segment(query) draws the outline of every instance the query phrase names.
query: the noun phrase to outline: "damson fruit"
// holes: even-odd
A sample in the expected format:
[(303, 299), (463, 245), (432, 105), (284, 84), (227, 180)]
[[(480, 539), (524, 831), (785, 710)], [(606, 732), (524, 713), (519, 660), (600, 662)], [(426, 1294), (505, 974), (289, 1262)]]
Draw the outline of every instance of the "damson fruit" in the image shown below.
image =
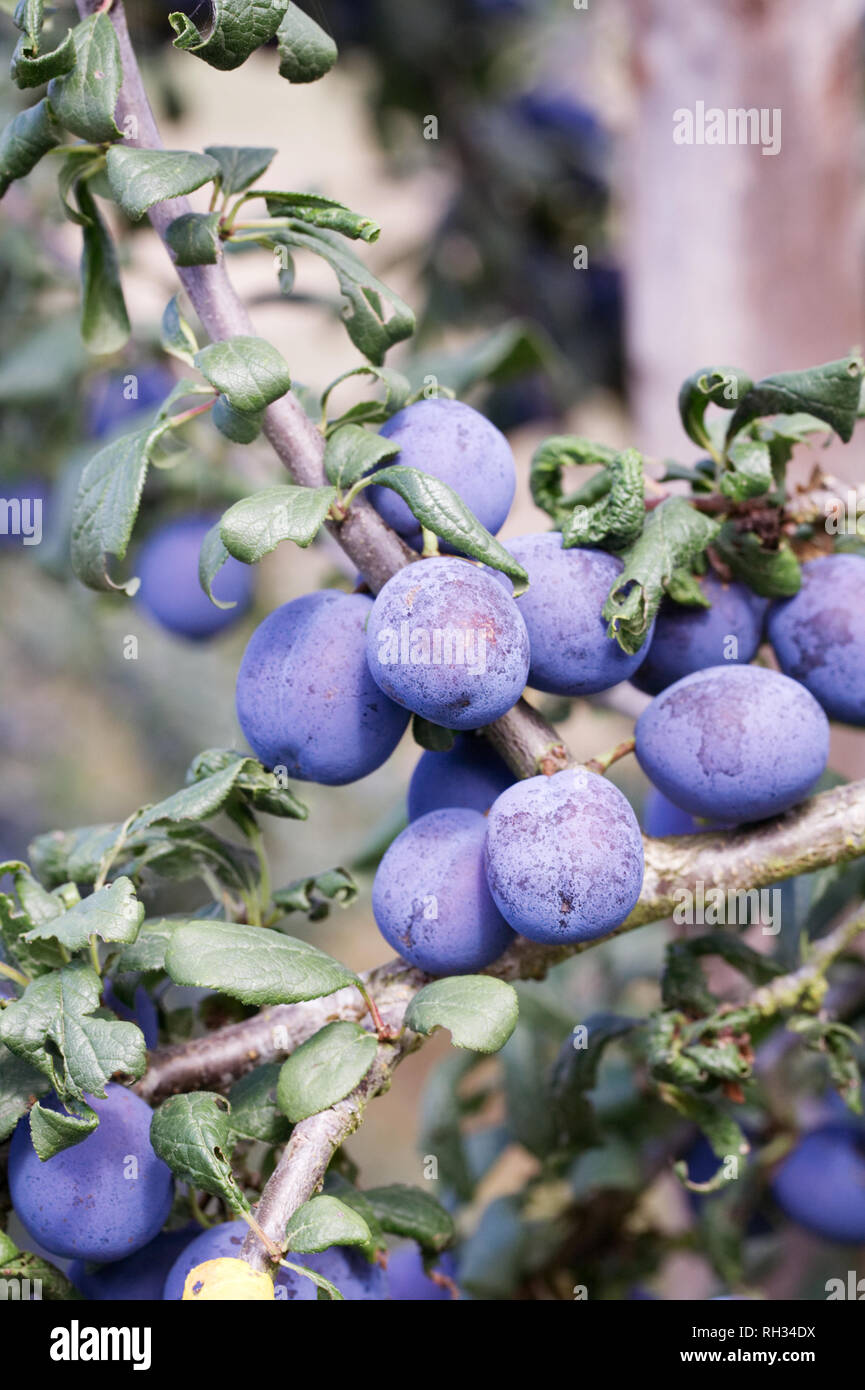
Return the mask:
[(841, 553), (812, 560), (803, 566), (801, 588), (793, 598), (775, 603), (769, 612), (768, 633), (782, 671), (802, 684), (815, 696), (830, 718), (862, 727), (865, 722), (865, 556)]
[(388, 580), (374, 602), (367, 629), (367, 659), (374, 680), (390, 699), (434, 723), (458, 730), (475, 729), (492, 722), (516, 704), (525, 686), (529, 665), (529, 642), (524, 622), (514, 601), (488, 572), (462, 559), (436, 557), (410, 564)]
[(486, 822), (480, 812), (457, 808), (433, 811), (411, 823), (391, 844), (381, 861), (373, 883), (372, 902), (374, 916), (384, 938), (407, 962), (434, 975), (468, 973), (482, 969), (496, 959), (513, 939), (513, 935), (493, 901), (485, 878), (483, 858)]
[(254, 753), (269, 768), (284, 767), (290, 777), (331, 785), (343, 785), (363, 777), (380, 767), (394, 750), (408, 723), (408, 714), (387, 698), (373, 679), (366, 661), (365, 628), (374, 604), (368, 596), (325, 589), (287, 603), (268, 616), (252, 635), (243, 657), (237, 679), (236, 702), (239, 723)]
[[(453, 1295), (447, 1285), (435, 1282), (425, 1268), (420, 1249), (413, 1243), (393, 1251), (388, 1257), (387, 1274), (390, 1299), (397, 1301), (449, 1301)], [(450, 1253), (445, 1253), (438, 1260), (433, 1268), (451, 1280), (456, 1280), (457, 1272), (455, 1260)]]
[(88, 1261), (79, 1259), (72, 1262), (68, 1272), (70, 1280), (85, 1298), (97, 1301), (156, 1301), (162, 1299), (165, 1280), (174, 1262), (202, 1229), (195, 1223), (181, 1229), (160, 1233), (146, 1246), (132, 1255), (110, 1264), (95, 1266)]
[[(148, 1105), (131, 1091), (119, 1085), (109, 1083), (105, 1099), (89, 1096), (86, 1101), (99, 1114), (99, 1127), (85, 1139), (42, 1163), (31, 1143), (29, 1119), (21, 1120), (11, 1142), (9, 1161), (9, 1187), (15, 1212), (33, 1238), (53, 1254), (101, 1263), (117, 1261), (150, 1243), (164, 1224), (172, 1204), (173, 1182), (170, 1170), (154, 1153), (149, 1136), (152, 1113)], [(52, 1099), (41, 1102), (45, 1107), (62, 1111), (59, 1101)]]
[[(563, 549), (561, 533), (550, 532), (508, 540), (505, 547), (528, 572), (531, 587), (516, 601), (527, 627), (531, 651), (528, 684), (539, 691), (568, 696), (581, 696), (604, 690), (633, 676), (648, 653), (653, 630), (636, 654), (625, 653), (614, 638), (609, 638), (602, 612), (608, 593), (624, 567), (622, 561), (602, 550), (574, 548)], [(511, 580), (499, 573), (496, 578), (511, 591)]]
[[(347, 1301), (382, 1301), (388, 1298), (387, 1275), (380, 1265), (370, 1262), (358, 1249), (347, 1246), (332, 1246), (322, 1252), (292, 1256), (295, 1263), (311, 1268), (335, 1285)], [(315, 1287), (309, 1279), (302, 1276), (296, 1276), (311, 1288)], [(277, 1280), (277, 1298), (279, 1298), (279, 1284)]]
[(716, 666), (683, 678), (657, 696), (638, 719), (635, 732), (637, 757), (648, 778), (675, 804), (693, 815), (731, 824), (757, 820), (780, 813), (805, 798), (825, 768), (829, 746), (829, 727), (825, 714), (813, 696), (798, 683), (778, 673), (758, 666)]
[(217, 518), (211, 517), (186, 517), (161, 526), (151, 533), (139, 551), (136, 568), (141, 583), (135, 600), (161, 627), (174, 634), (192, 640), (205, 640), (233, 625), (251, 606), (254, 583), (253, 569), (230, 557), (214, 579), (212, 589), (216, 599), (235, 603), (233, 608), (218, 608), (204, 592), (199, 579), (199, 556), (202, 542)]
[(408, 817), (412, 822), (431, 811), (452, 807), (460, 807), (486, 813), (498, 795), (516, 780), (515, 776), (485, 738), (469, 734), (457, 736), (451, 749), (444, 751), (427, 751), (422, 754), (412, 775), (408, 791)]
[[(210, 1261), (225, 1259), (239, 1259), (249, 1227), (242, 1219), (218, 1224), (200, 1232), (179, 1254), (168, 1272), (162, 1296), (164, 1301), (182, 1301), (187, 1276), (196, 1267)], [(275, 1293), (276, 1301), (314, 1301), (317, 1297), (317, 1288), (311, 1280), (283, 1267), (276, 1278)], [(295, 1263), (305, 1263), (312, 1257), (298, 1256)]]
[[(505, 521), (514, 498), (516, 479), (514, 458), (507, 439), (487, 418), (471, 407), (453, 399), (435, 398), (419, 401), (396, 413), (382, 426), (380, 433), (401, 447), (396, 459), (386, 461), (384, 466), (407, 465), (444, 481), (457, 493), (487, 530), (495, 534)], [(421, 537), (420, 525), (403, 500), (393, 490), (373, 485), (367, 494), (382, 518), (410, 543), (418, 545)]]
[(584, 941), (603, 936), (624, 921), (639, 898), (644, 868), (642, 840), (634, 812), (624, 795), (611, 783), (582, 767), (537, 777), (515, 783), (498, 798), (489, 812), (485, 853), (487, 879), (494, 900), (512, 929), (546, 945)]
[(643, 823), (646, 834), (652, 837), (663, 837), (698, 833), (702, 827), (695, 818), (672, 802), (655, 788), (650, 788), (645, 799), (643, 810)]
[(644, 661), (632, 679), (637, 688), (655, 695), (679, 679), (696, 671), (726, 663), (747, 664), (753, 659), (759, 649), (768, 601), (754, 594), (744, 585), (734, 582), (726, 584), (711, 571), (698, 582), (712, 605), (708, 608), (684, 605), (665, 599), (657, 616), (654, 633)]
[(828, 1240), (856, 1244), (865, 1243), (865, 1135), (861, 1128), (847, 1124), (823, 1126), (805, 1135), (777, 1169), (772, 1184), (773, 1197), (787, 1216), (797, 1224)]

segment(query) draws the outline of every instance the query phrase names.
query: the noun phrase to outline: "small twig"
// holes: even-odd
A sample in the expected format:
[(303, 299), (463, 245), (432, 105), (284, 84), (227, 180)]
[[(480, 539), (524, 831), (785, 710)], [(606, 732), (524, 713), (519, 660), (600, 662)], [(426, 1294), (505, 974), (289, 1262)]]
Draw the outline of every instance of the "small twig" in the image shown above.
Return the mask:
[(594, 757), (586, 762), (584, 767), (603, 776), (613, 764), (634, 751), (635, 745), (635, 740), (632, 736), (604, 754)]

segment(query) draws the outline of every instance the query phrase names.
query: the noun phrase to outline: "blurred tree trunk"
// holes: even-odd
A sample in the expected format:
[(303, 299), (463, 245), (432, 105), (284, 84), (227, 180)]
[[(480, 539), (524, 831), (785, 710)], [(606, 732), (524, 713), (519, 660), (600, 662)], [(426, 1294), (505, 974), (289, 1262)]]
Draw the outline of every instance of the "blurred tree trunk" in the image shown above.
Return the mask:
[[(628, 279), (627, 348), (635, 436), (650, 453), (682, 452), (684, 440), (674, 407), (679, 384), (694, 368), (718, 362), (740, 366), (754, 377), (842, 356), (865, 338), (865, 271), (861, 229), (862, 47), (860, 29), (864, 0), (626, 0), (636, 100), (624, 189), (624, 262)], [(760, 145), (675, 144), (673, 112), (700, 102), (709, 107), (781, 109), (781, 152), (764, 156)]]

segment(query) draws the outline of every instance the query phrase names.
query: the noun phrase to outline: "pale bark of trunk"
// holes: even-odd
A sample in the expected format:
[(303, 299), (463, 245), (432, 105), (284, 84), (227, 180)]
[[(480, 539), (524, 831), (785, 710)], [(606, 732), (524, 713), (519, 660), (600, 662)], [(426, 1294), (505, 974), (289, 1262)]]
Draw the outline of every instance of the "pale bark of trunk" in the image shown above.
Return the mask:
[[(626, 152), (624, 215), (624, 251), (628, 290), (627, 349), (635, 431), (643, 449), (655, 454), (693, 452), (680, 431), (675, 404), (679, 383), (697, 367), (718, 362), (741, 366), (753, 377), (843, 356), (865, 338), (865, 269), (862, 240), (862, 0), (627, 0), (637, 100)], [(781, 152), (764, 155), (760, 144), (674, 144), (674, 112), (700, 103), (707, 109), (762, 108), (781, 111)]]

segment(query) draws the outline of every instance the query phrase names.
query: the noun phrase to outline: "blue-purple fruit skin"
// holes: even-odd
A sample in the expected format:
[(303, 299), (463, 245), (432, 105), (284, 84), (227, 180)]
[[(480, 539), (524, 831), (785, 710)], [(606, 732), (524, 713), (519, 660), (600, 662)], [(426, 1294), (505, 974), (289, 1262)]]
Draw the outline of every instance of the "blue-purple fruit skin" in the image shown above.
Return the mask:
[[(425, 1270), (421, 1253), (417, 1246), (413, 1244), (394, 1250), (388, 1258), (387, 1274), (390, 1298), (395, 1301), (450, 1301), (452, 1296), (448, 1288), (433, 1281)], [(435, 1269), (451, 1279), (456, 1280), (456, 1265), (452, 1255), (446, 1253), (436, 1262)]]
[(202, 1228), (195, 1224), (179, 1229), (160, 1233), (144, 1248), (122, 1260), (106, 1265), (94, 1266), (83, 1260), (73, 1260), (68, 1272), (71, 1282), (85, 1298), (96, 1301), (162, 1301), (165, 1280), (170, 1268)]
[[(310, 1254), (296, 1254), (291, 1257), (296, 1263), (310, 1267), (337, 1287), (346, 1301), (385, 1301), (389, 1296), (386, 1271), (378, 1264), (370, 1262), (358, 1249), (345, 1246), (332, 1246), (322, 1252)], [(312, 1287), (312, 1283), (307, 1277), (303, 1281)]]
[(673, 803), (654, 787), (649, 789), (645, 799), (643, 810), (643, 823), (646, 834), (652, 837), (662, 837), (697, 833), (703, 828), (694, 817)]
[(459, 734), (450, 750), (440, 752), (429, 750), (422, 754), (413, 772), (408, 789), (408, 815), (411, 822), (432, 811), (455, 806), (486, 813), (499, 794), (515, 781), (515, 776), (484, 737)]
[[(400, 455), (385, 462), (384, 466), (401, 465), (409, 466), (444, 481), (458, 494), (486, 529), (495, 535), (505, 521), (514, 498), (516, 478), (513, 454), (505, 436), (481, 413), (458, 401), (440, 398), (417, 401), (393, 415), (381, 428), (380, 434), (400, 445)], [(386, 522), (412, 543), (420, 539), (420, 525), (403, 500), (390, 488), (372, 486), (367, 494), (375, 508)]]
[(773, 1197), (790, 1220), (827, 1240), (855, 1244), (865, 1242), (865, 1131), (853, 1125), (838, 1124), (823, 1127), (806, 1134), (777, 1169), (772, 1184)]
[(492, 722), (514, 706), (525, 688), (529, 665), (529, 642), (526, 626), (514, 601), (489, 572), (458, 558), (438, 557), (416, 562), (399, 571), (385, 584), (374, 603), (367, 630), (367, 657), (374, 680), (391, 699), (434, 723), (458, 730), (476, 729)]
[(215, 521), (215, 517), (187, 517), (163, 524), (151, 533), (140, 549), (137, 559), (136, 570), (141, 582), (136, 601), (162, 627), (173, 634), (195, 641), (206, 640), (236, 623), (251, 606), (255, 574), (252, 568), (230, 557), (214, 579), (212, 589), (215, 597), (224, 602), (234, 602), (236, 607), (226, 609), (217, 607), (202, 589), (199, 578), (199, 556), (202, 542)]
[(839, 553), (813, 560), (802, 566), (802, 585), (796, 596), (773, 604), (768, 617), (768, 634), (782, 671), (803, 684), (818, 700), (830, 718), (862, 727), (865, 721), (865, 556)]
[(119, 998), (110, 979), (105, 979), (103, 995), (105, 1005), (109, 1008), (123, 1021), (132, 1022), (142, 1030), (147, 1050), (153, 1050), (158, 1045), (159, 1025), (158, 1013), (155, 1003), (143, 985), (138, 985), (135, 990), (132, 1007)]
[(625, 920), (639, 897), (644, 869), (642, 838), (633, 809), (619, 789), (605, 779), (581, 767), (517, 782), (497, 799), (488, 815), (485, 861), (490, 890), (501, 912), (514, 930), (545, 944), (577, 942), (600, 938)]
[[(534, 689), (565, 696), (582, 696), (604, 690), (632, 677), (647, 656), (653, 628), (636, 654), (626, 654), (615, 639), (608, 636), (602, 610), (610, 590), (624, 567), (620, 559), (602, 550), (582, 548), (564, 549), (558, 531), (507, 539), (506, 548), (528, 572), (531, 587), (516, 601), (528, 629), (531, 653), (528, 683)], [(496, 576), (511, 591), (512, 583), (505, 575)]]
[[(663, 601), (655, 623), (654, 634), (645, 659), (632, 680), (639, 689), (654, 695), (681, 678), (696, 671), (722, 664), (748, 664), (759, 650), (768, 601), (756, 595), (745, 586), (736, 582), (726, 584), (712, 572), (700, 580), (701, 588), (712, 605), (708, 608), (678, 604), (667, 598)], [(737, 654), (734, 658), (727, 655), (730, 637), (737, 639)]]
[(724, 665), (693, 673), (664, 690), (644, 711), (635, 725), (636, 755), (645, 774), (675, 804), (694, 815), (726, 823), (742, 823), (780, 814), (806, 797), (826, 767), (829, 748), (829, 725), (821, 706), (803, 686), (776, 672), (757, 666)]
[(500, 956), (514, 936), (490, 895), (484, 870), (485, 817), (477, 811), (450, 807), (429, 813), (412, 822), (391, 845), (380, 862), (373, 885), (372, 904), (375, 919), (384, 938), (407, 962), (434, 975), (469, 973), (482, 969)]
[(408, 713), (386, 697), (372, 678), (367, 664), (365, 630), (373, 605), (369, 596), (324, 590), (291, 601), (270, 614), (253, 633), (241, 662), (236, 689), (237, 716), (244, 734), (257, 757), (269, 768), (284, 766), (293, 778), (331, 785), (341, 785), (360, 779), (381, 766), (394, 751), (408, 723)]
[[(242, 1219), (218, 1224), (202, 1231), (179, 1253), (167, 1274), (162, 1295), (163, 1301), (181, 1301), (187, 1276), (192, 1269), (206, 1261), (221, 1258), (239, 1258), (249, 1227)], [(306, 1277), (282, 1268), (275, 1282), (275, 1291), (278, 1301), (314, 1301), (317, 1297), (317, 1289), (313, 1282)], [(296, 1263), (305, 1263), (308, 1257), (297, 1256)]]
[[(127, 1088), (109, 1082), (105, 1099), (87, 1096), (87, 1103), (99, 1114), (99, 1126), (85, 1140), (42, 1163), (33, 1149), (27, 1117), (18, 1124), (11, 1143), (9, 1162), (9, 1187), (15, 1212), (34, 1239), (56, 1255), (101, 1263), (119, 1260), (148, 1244), (164, 1225), (172, 1204), (173, 1180), (169, 1168), (155, 1155), (149, 1136), (152, 1113), (148, 1105)], [(60, 1103), (54, 1098), (41, 1101), (44, 1107), (62, 1111)], [(137, 1160), (137, 1176), (131, 1176), (131, 1159)]]

